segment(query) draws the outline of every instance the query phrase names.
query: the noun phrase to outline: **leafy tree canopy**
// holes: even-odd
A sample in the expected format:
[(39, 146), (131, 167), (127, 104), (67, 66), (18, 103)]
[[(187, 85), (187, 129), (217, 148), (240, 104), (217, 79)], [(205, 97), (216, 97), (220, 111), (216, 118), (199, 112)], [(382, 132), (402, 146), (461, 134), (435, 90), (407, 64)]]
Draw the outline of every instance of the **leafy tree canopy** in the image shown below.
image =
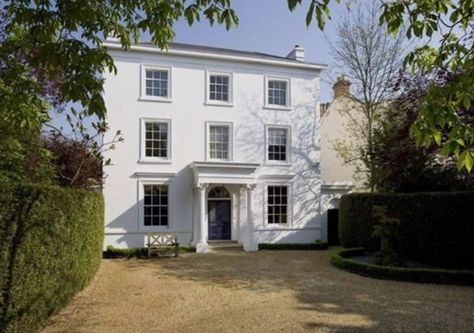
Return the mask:
[[(390, 32), (395, 33), (405, 26), (407, 37), (428, 38), (428, 42), (407, 55), (404, 63), (414, 71), (428, 74), (440, 70), (452, 73), (452, 79), (442, 85), (437, 85), (435, 79), (423, 97), (417, 119), (411, 129), (411, 133), (416, 137), (418, 143), (426, 146), (432, 143), (442, 146), (444, 155), (454, 155), (457, 159), (459, 168), (466, 168), (470, 173), (474, 164), (474, 127), (471, 104), (474, 99), (474, 0), (400, 0), (396, 1), (382, 1), (383, 12), (380, 18), (380, 23), (386, 23)], [(433, 46), (430, 42), (435, 36), (439, 36), (439, 45)], [(447, 139), (443, 140), (443, 133), (447, 133)], [(468, 118), (465, 113), (471, 113)]]

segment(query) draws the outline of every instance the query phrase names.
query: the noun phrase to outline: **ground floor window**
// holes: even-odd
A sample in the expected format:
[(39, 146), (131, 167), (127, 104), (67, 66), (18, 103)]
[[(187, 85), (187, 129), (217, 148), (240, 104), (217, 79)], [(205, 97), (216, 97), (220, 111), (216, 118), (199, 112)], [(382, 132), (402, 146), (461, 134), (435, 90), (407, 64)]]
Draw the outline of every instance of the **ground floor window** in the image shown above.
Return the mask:
[(267, 188), (267, 222), (270, 224), (286, 224), (288, 221), (288, 186), (279, 186), (269, 185)]
[(168, 185), (144, 185), (144, 226), (168, 226), (168, 192)]

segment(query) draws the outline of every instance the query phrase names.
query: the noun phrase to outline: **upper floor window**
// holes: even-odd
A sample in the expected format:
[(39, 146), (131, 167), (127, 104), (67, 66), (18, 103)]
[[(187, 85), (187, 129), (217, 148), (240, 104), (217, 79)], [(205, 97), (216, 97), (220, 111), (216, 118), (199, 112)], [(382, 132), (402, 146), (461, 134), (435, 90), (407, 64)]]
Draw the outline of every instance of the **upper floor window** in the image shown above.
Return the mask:
[(166, 120), (144, 119), (142, 125), (142, 142), (145, 144), (142, 148), (142, 159), (150, 161), (157, 160), (170, 160), (170, 121)]
[(289, 162), (289, 142), (288, 137), (289, 129), (285, 127), (268, 127), (267, 132), (267, 160), (270, 161)]
[(208, 73), (207, 84), (207, 102), (213, 104), (228, 104), (232, 103), (232, 75), (227, 73)]
[(266, 106), (270, 107), (274, 107), (287, 108), (290, 106), (289, 81), (288, 79), (280, 79), (266, 78)]
[(288, 186), (280, 186), (268, 185), (267, 188), (267, 220), (268, 224), (284, 224), (288, 223)]
[(144, 185), (144, 195), (143, 216), (144, 220), (143, 222), (145, 226), (168, 226), (168, 208), (169, 208), (168, 204), (169, 200), (168, 195), (168, 185)]
[(170, 79), (171, 72), (169, 68), (155, 67), (142, 65), (142, 87), (141, 98), (145, 100), (168, 101), (171, 99), (171, 90)]
[(231, 124), (217, 124), (209, 123), (208, 126), (208, 158), (218, 160), (231, 160)]

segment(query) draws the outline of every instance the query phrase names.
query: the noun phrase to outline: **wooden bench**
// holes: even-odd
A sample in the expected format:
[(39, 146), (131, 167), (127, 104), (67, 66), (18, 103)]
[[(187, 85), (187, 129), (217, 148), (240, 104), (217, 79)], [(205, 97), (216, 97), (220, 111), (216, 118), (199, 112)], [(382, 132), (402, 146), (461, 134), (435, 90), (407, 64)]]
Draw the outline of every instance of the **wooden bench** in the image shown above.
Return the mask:
[(164, 253), (166, 257), (171, 255), (169, 254), (174, 254), (175, 257), (178, 257), (179, 253), (179, 245), (176, 233), (168, 233), (160, 232), (158, 233), (147, 233), (147, 239), (148, 257), (150, 258), (155, 252), (158, 257), (162, 257)]

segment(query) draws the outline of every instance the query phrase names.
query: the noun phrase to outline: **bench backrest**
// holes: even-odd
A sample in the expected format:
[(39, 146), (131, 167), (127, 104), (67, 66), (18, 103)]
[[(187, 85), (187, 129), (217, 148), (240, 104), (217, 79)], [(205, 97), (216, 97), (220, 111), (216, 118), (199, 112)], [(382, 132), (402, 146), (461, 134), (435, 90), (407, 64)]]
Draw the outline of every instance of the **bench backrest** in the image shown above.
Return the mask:
[(159, 245), (176, 245), (177, 243), (177, 237), (176, 233), (166, 233), (162, 232), (160, 233), (149, 233), (147, 234), (148, 238), (148, 246)]

